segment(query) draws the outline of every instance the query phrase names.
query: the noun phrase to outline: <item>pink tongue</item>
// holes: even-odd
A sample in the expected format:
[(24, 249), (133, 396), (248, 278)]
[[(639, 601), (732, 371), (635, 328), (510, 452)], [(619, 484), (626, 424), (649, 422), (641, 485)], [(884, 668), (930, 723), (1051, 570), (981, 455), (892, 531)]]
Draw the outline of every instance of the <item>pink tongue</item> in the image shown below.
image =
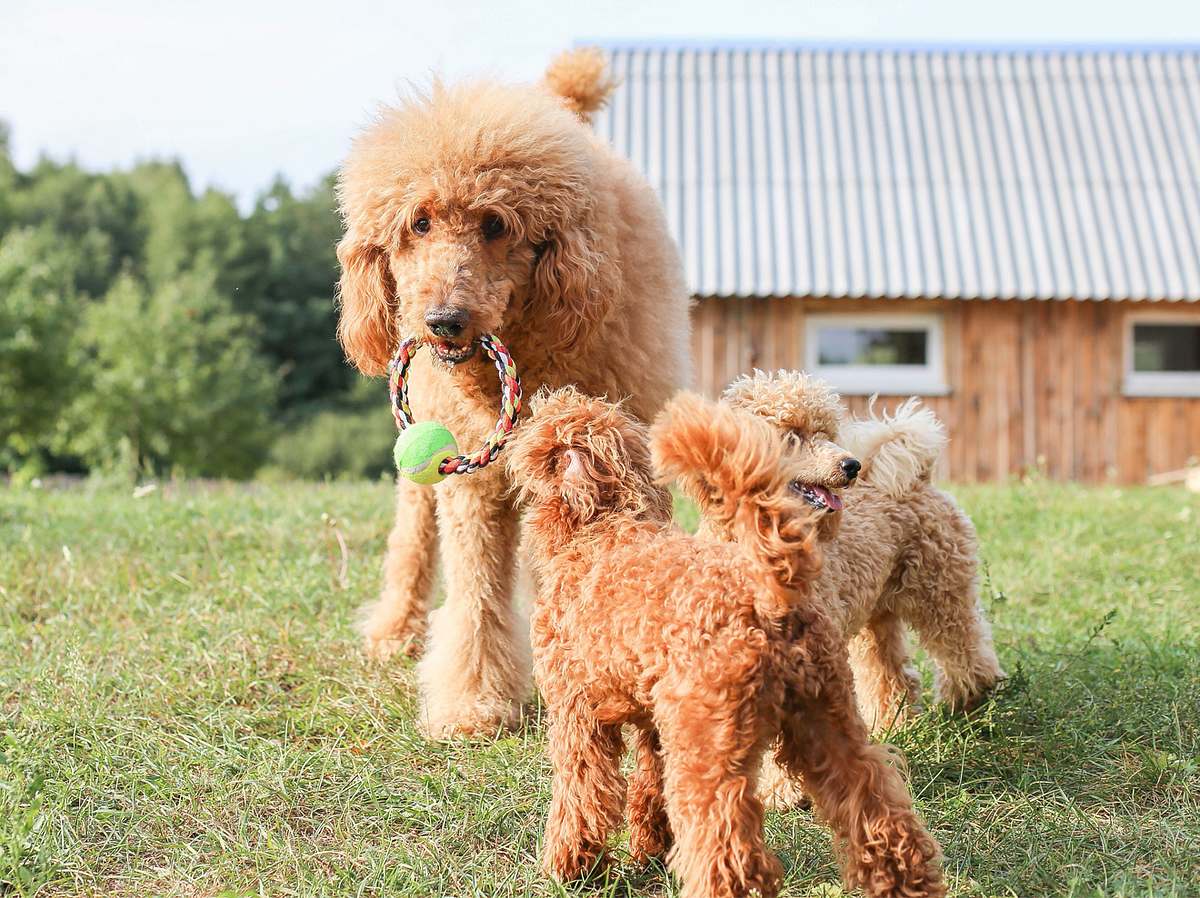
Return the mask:
[(824, 500), (829, 508), (835, 511), (839, 511), (843, 509), (843, 502), (841, 498), (833, 493), (825, 487), (817, 485), (814, 489)]

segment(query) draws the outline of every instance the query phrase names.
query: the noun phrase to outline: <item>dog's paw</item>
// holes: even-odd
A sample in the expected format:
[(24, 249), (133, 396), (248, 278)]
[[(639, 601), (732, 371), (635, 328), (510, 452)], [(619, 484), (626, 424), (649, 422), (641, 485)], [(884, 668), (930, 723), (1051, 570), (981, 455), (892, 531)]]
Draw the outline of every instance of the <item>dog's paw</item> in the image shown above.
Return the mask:
[(765, 808), (778, 811), (793, 809), (806, 810), (811, 809), (812, 804), (803, 787), (803, 779), (790, 777), (769, 755), (764, 758), (758, 785), (758, 795)]
[(424, 617), (411, 613), (407, 614), (397, 613), (397, 603), (393, 597), (386, 595), (377, 601), (367, 604), (360, 610), (357, 629), (361, 633), (366, 654), (374, 660), (385, 661), (397, 656), (413, 658), (420, 656), (424, 647), (426, 624)]
[(978, 675), (972, 679), (952, 681), (945, 678), (937, 678), (936, 686), (939, 700), (952, 714), (970, 714), (978, 710), (988, 703), (1007, 676), (1001, 669)]
[(371, 659), (383, 662), (398, 656), (410, 658), (416, 658), (421, 654), (423, 640), (414, 634), (402, 637), (376, 636), (368, 635), (364, 637), (364, 650)]
[(565, 883), (599, 879), (611, 868), (611, 859), (602, 846), (564, 845), (547, 845), (543, 852), (541, 863), (542, 872), (550, 878), (560, 883)]
[(647, 865), (653, 860), (664, 860), (673, 845), (673, 837), (669, 827), (664, 820), (661, 825), (655, 826), (644, 825), (630, 828), (629, 839), (630, 854), (634, 863), (638, 865)]
[(522, 717), (520, 706), (508, 701), (499, 701), (493, 704), (478, 704), (467, 708), (459, 707), (446, 711), (440, 711), (428, 705), (422, 711), (418, 725), (422, 733), (430, 740), (439, 741), (455, 739), (482, 739), (491, 738), (519, 728)]

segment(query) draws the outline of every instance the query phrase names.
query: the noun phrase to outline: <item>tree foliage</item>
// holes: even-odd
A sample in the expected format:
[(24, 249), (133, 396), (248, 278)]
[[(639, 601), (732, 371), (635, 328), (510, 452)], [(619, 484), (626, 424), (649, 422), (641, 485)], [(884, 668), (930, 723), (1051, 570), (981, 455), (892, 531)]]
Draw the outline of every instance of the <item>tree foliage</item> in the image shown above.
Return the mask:
[(72, 316), (79, 310), (72, 273), (78, 263), (68, 247), (60, 245), (51, 233), (24, 229), (11, 231), (0, 237), (0, 469), (36, 464), (54, 438), (61, 404), (72, 388), (74, 378), (68, 351), (73, 330)]
[(237, 296), (238, 306), (262, 322), (262, 350), (282, 371), (281, 404), (292, 420), (329, 405), (328, 398), (350, 390), (357, 379), (333, 341), (336, 325), (334, 298), (338, 273), (335, 247), (341, 233), (334, 194), (334, 181), (331, 175), (306, 196), (296, 197), (283, 181), (277, 180), (258, 201), (247, 222), (261, 260)]
[(255, 347), (255, 322), (233, 311), (231, 303), (217, 290), (215, 273), (199, 269), (175, 276), (161, 286), (147, 287), (130, 274), (120, 276), (103, 299), (86, 310), (76, 343), (75, 369), (89, 374), (87, 389), (74, 391), (64, 417), (69, 448), (93, 466), (112, 466), (126, 460), (145, 470), (177, 470), (188, 474), (247, 476), (258, 467), (270, 442), (269, 414), (274, 402), (275, 377)]
[[(249, 476), (270, 454), (275, 468), (301, 473), (340, 465), (334, 448), (290, 465), (286, 442), (271, 453), (266, 441), (274, 433), (330, 431), (327, 421), (358, 414), (362, 403), (351, 395), (357, 379), (335, 342), (336, 243), (340, 233), (331, 177), (300, 195), (278, 179), (244, 212), (230, 195), (217, 190), (195, 191), (177, 161), (152, 161), (109, 173), (87, 171), (75, 163), (43, 159), (24, 172), (11, 163), (6, 128), (0, 122), (0, 469), (97, 467), (132, 459), (157, 469), (218, 476)], [(363, 471), (374, 464), (356, 461), (345, 466)]]

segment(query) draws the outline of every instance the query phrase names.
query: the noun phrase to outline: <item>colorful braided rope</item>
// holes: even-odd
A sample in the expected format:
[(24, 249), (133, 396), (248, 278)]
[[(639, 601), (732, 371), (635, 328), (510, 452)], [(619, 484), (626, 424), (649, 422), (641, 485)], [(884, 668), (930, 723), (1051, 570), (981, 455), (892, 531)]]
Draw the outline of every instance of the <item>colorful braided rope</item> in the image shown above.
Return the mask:
[[(494, 364), (499, 375), (502, 390), (501, 411), (495, 427), (481, 448), (472, 454), (455, 456), (447, 459), (438, 467), (441, 474), (468, 474), (487, 465), (498, 456), (519, 418), (522, 400), (522, 385), (515, 364), (506, 347), (496, 336), (488, 334), (479, 337), (479, 344)], [(409, 404), (407, 375), (413, 353), (422, 345), (428, 342), (424, 337), (411, 337), (402, 342), (388, 366), (388, 383), (393, 413), (398, 429), (403, 430), (414, 422)]]

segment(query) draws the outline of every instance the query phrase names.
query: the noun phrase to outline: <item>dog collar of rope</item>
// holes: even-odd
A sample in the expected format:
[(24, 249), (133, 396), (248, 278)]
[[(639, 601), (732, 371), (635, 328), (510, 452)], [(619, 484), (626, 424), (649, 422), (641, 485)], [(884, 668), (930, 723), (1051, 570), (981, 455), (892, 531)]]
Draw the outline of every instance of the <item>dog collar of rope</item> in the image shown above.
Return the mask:
[[(485, 334), (478, 338), (478, 343), (493, 363), (498, 373), (502, 392), (500, 411), (495, 427), (481, 448), (468, 455), (449, 455), (437, 464), (437, 481), (450, 474), (469, 474), (487, 465), (495, 459), (501, 451), (519, 418), (522, 402), (522, 386), (515, 364), (506, 347), (495, 335)], [(388, 383), (393, 414), (398, 428), (402, 432), (415, 424), (408, 399), (408, 371), (414, 351), (430, 341), (422, 337), (411, 337), (402, 341), (388, 367)], [(401, 473), (415, 480), (409, 469), (401, 466)], [(451, 436), (449, 444), (458, 449)]]

